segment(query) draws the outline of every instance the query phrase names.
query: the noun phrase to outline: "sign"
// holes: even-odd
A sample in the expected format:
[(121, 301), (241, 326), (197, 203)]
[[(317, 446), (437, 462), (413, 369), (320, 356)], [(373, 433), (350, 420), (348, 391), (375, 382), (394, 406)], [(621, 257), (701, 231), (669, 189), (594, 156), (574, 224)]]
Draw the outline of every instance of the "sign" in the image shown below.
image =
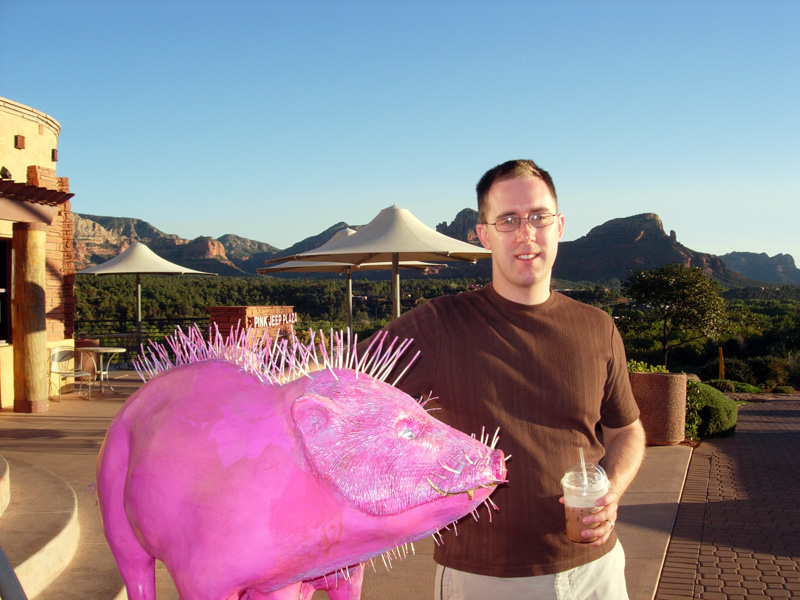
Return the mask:
[(264, 315), (255, 315), (251, 317), (250, 326), (256, 328), (262, 328), (279, 327), (285, 325), (290, 325), (297, 322), (297, 314), (293, 312)]

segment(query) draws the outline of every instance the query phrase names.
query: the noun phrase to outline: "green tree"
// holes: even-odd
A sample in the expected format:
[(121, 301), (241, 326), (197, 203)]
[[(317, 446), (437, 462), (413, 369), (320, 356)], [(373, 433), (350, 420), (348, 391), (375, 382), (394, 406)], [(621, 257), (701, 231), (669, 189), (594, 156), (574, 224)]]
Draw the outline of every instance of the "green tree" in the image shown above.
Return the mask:
[(622, 285), (622, 291), (632, 305), (625, 318), (620, 321), (620, 328), (624, 331), (651, 334), (660, 346), (665, 368), (669, 352), (672, 348), (705, 338), (715, 339), (727, 332), (733, 327), (734, 320), (729, 313), (718, 284), (697, 267), (692, 268), (679, 264), (668, 264), (653, 270), (644, 270), (633, 273)]

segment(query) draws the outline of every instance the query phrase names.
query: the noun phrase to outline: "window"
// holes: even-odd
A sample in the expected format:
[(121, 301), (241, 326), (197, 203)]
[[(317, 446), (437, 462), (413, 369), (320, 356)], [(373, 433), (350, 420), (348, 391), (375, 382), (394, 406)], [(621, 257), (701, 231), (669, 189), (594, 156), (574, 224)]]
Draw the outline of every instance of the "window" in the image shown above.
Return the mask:
[(10, 239), (0, 239), (0, 344), (11, 343), (11, 287), (12, 283), (11, 276), (11, 260), (12, 244)]

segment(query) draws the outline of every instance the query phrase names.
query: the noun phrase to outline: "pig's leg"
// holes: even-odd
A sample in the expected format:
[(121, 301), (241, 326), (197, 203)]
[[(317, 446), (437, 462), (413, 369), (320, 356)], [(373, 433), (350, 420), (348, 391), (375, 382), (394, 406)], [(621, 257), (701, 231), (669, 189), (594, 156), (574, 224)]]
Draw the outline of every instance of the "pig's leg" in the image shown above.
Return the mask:
[(332, 588), (327, 590), (328, 595), (331, 600), (360, 600), (364, 573), (363, 565), (361, 564), (349, 568), (349, 578), (346, 580), (339, 579), (338, 585)]
[(128, 600), (156, 600), (155, 583), (155, 560), (142, 547), (136, 538), (126, 514), (124, 506), (124, 488), (128, 465), (129, 450), (124, 437), (111, 433), (104, 442), (98, 461), (98, 473), (97, 490), (99, 498), (104, 531), (126, 588)]
[(312, 583), (303, 581), (305, 582), (301, 582), (301, 587), (299, 595), (298, 600), (310, 600), (316, 591), (316, 587)]
[[(246, 590), (239, 598), (239, 600), (297, 600), (301, 599), (301, 581), (282, 589), (269, 592), (262, 592), (252, 589)], [(311, 593), (313, 594), (313, 589)]]
[(310, 600), (316, 590), (325, 590), (331, 600), (360, 600), (364, 573), (362, 563), (348, 568), (349, 577), (346, 579), (339, 573), (332, 573), (327, 576), (308, 581), (302, 582), (301, 591), (299, 600)]

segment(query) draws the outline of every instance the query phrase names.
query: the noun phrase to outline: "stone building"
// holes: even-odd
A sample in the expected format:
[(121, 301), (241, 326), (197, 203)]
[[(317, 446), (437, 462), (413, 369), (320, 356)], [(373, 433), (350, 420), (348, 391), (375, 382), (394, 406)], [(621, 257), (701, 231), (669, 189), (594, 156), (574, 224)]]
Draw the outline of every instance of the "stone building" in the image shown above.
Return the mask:
[(42, 412), (48, 409), (51, 389), (47, 358), (49, 348), (58, 345), (73, 345), (74, 321), (74, 270), (69, 183), (67, 177), (58, 177), (56, 173), (60, 124), (50, 116), (28, 106), (0, 97), (0, 405), (21, 412)]

